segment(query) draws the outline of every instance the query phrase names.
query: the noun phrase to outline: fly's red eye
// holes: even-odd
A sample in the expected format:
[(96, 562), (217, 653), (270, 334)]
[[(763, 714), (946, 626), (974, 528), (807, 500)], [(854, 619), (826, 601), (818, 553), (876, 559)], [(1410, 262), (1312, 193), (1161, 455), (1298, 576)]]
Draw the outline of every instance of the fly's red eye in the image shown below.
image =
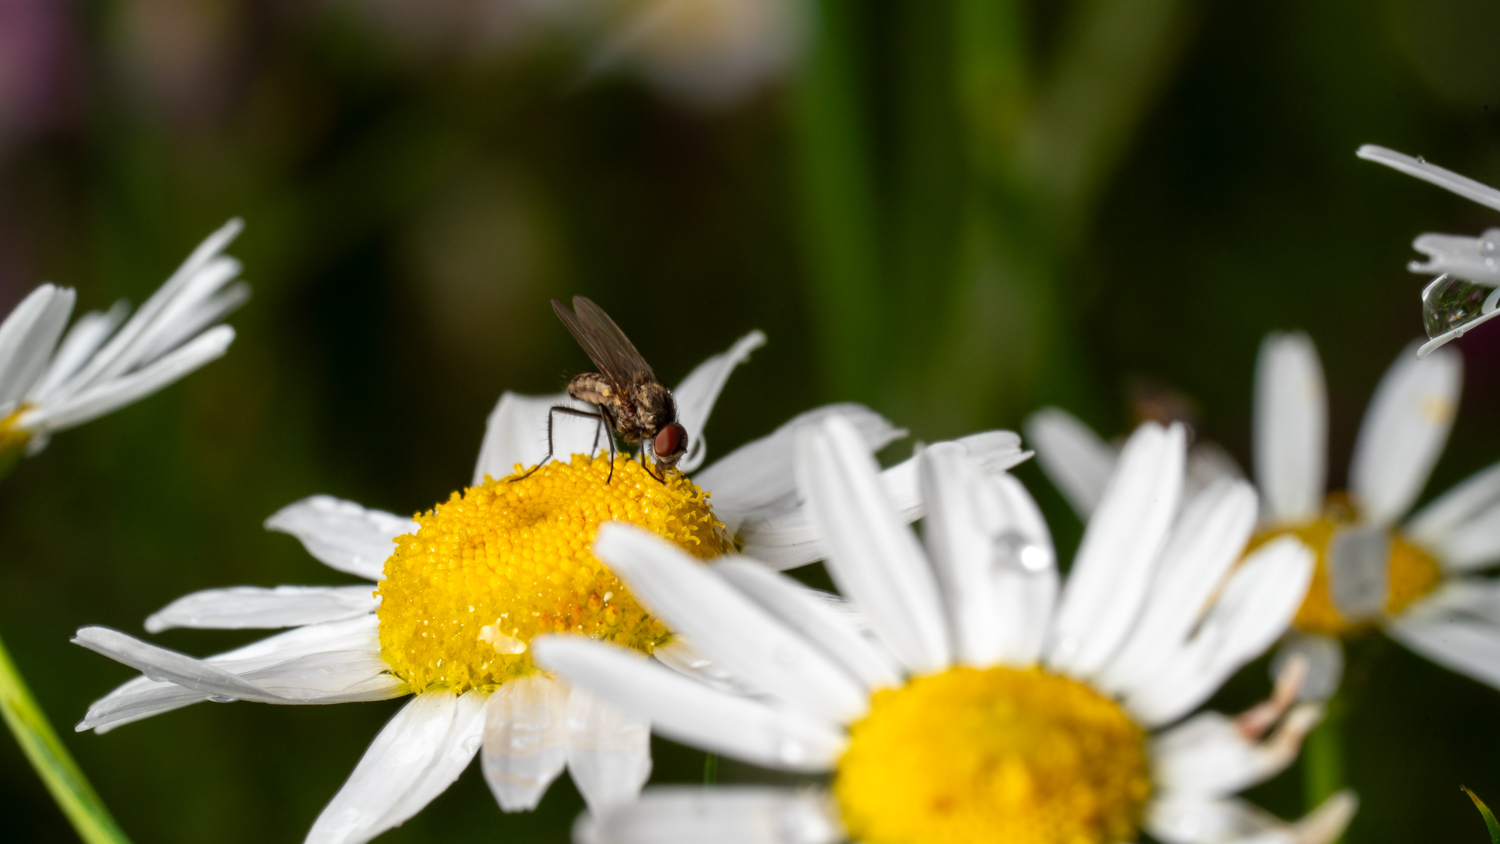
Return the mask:
[(658, 458), (667, 458), (679, 454), (685, 449), (687, 436), (685, 429), (678, 423), (672, 423), (660, 431), (655, 437), (653, 448)]

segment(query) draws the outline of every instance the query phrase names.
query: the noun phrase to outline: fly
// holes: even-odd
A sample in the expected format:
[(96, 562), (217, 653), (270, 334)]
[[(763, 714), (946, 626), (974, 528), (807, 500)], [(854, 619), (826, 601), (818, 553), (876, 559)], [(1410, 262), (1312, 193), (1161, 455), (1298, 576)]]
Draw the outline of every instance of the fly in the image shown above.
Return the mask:
[[(598, 420), (600, 433), (609, 432), (610, 472), (607, 483), (612, 479), (616, 432), (629, 443), (640, 444), (640, 458), (648, 473), (664, 482), (666, 471), (673, 469), (688, 449), (688, 434), (678, 421), (674, 398), (620, 328), (600, 307), (586, 297), (574, 296), (572, 310), (556, 299), (551, 300), (555, 312), (600, 371), (580, 374), (570, 380), (566, 389), (569, 396), (595, 406), (594, 413), (564, 406), (551, 407), (548, 416), (548, 453), (538, 465), (515, 481), (528, 476), (553, 457), (553, 417), (559, 413)], [(655, 459), (656, 473), (645, 463), (648, 446)]]

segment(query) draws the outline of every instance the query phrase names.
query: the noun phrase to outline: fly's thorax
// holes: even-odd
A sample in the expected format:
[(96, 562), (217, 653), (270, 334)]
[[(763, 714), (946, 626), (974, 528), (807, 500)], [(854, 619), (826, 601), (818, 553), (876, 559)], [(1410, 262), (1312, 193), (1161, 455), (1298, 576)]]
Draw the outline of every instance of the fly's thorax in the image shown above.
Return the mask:
[(1340, 637), (1371, 629), (1399, 613), (1434, 590), (1444, 577), (1441, 565), (1434, 556), (1397, 529), (1365, 522), (1345, 495), (1333, 495), (1318, 519), (1301, 523), (1269, 526), (1252, 538), (1248, 552), (1280, 536), (1294, 535), (1316, 553), (1316, 566), (1305, 597), (1292, 625), (1301, 632)]
[(1002, 841), (1011, 844), (1109, 844), (1136, 839), (1151, 786), (1146, 734), (1117, 703), (1079, 682), (1038, 669), (955, 667), (941, 673), (912, 680), (905, 687), (875, 692), (868, 715), (850, 727), (850, 746), (838, 764), (833, 789), (851, 839), (870, 844), (966, 844), (978, 841)]
[(647, 437), (653, 437), (663, 428), (677, 420), (677, 411), (673, 396), (668, 389), (648, 373), (638, 373), (631, 388), (632, 397), (643, 439)]
[(707, 495), (680, 474), (657, 479), (623, 454), (615, 459), (609, 484), (610, 459), (575, 454), (570, 462), (550, 462), (522, 480), (489, 479), (416, 516), (419, 531), (398, 538), (377, 590), (382, 602), (378, 611), (382, 659), (416, 692), (435, 685), (460, 690), (489, 687), (536, 671), (529, 654), (529, 640), (538, 633), (569, 632), (601, 639), (648, 653), (667, 638), (669, 632), (635, 600), (616, 577), (589, 552), (600, 523), (619, 520), (645, 527), (703, 560), (733, 550), (728, 534), (712, 512)]

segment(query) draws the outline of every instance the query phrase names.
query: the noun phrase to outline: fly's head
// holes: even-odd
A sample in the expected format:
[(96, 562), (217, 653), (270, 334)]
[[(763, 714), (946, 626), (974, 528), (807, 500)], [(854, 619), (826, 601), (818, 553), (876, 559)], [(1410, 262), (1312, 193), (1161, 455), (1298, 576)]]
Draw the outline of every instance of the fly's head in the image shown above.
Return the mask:
[(652, 450), (655, 456), (657, 468), (663, 472), (674, 467), (686, 452), (688, 445), (688, 435), (685, 429), (680, 423), (674, 421), (660, 429), (652, 441)]

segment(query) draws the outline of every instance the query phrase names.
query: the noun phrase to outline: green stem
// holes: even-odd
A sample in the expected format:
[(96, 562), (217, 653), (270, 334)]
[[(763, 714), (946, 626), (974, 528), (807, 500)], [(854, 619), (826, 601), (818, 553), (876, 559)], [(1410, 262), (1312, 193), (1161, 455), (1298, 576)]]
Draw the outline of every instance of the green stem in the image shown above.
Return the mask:
[(707, 786), (716, 784), (717, 778), (718, 758), (716, 754), (708, 753), (705, 756), (703, 771), (703, 783)]
[(791, 142), (801, 206), (801, 229), (808, 270), (808, 289), (830, 391), (839, 398), (871, 400), (881, 371), (882, 321), (876, 203), (871, 152), (865, 143), (869, 133), (860, 90), (858, 51), (863, 5), (855, 0), (821, 0), (819, 35), (795, 82), (792, 101)]
[(1302, 751), (1304, 790), (1308, 811), (1314, 810), (1325, 800), (1345, 787), (1344, 745), (1343, 740), (1344, 702), (1341, 695), (1336, 695), (1327, 703), (1325, 720), (1306, 738)]
[(30, 762), (83, 841), (89, 844), (128, 844), (128, 840), (53, 730), (19, 674), (4, 646), (0, 641), (0, 713)]

